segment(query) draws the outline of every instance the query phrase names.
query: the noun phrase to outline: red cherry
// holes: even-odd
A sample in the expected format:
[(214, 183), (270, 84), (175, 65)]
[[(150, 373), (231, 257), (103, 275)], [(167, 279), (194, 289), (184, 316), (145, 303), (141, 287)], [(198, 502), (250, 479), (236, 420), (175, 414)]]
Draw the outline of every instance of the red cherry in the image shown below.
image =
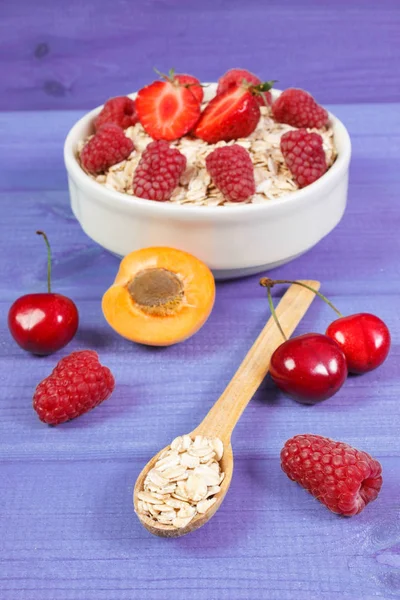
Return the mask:
[(382, 364), (389, 353), (391, 341), (389, 329), (383, 321), (375, 315), (367, 313), (360, 313), (345, 317), (325, 296), (302, 281), (274, 280), (267, 278), (261, 278), (260, 284), (267, 288), (270, 304), (272, 306), (271, 289), (275, 284), (282, 283), (297, 284), (312, 291), (328, 304), (338, 315), (339, 319), (333, 321), (326, 331), (326, 335), (336, 342), (343, 352), (347, 361), (348, 371), (357, 374), (361, 374), (374, 369)]
[(346, 356), (347, 364), (349, 372), (360, 374), (367, 372), (374, 369), (383, 363), (389, 353), (391, 341), (389, 330), (385, 323), (375, 315), (367, 313), (360, 313), (337, 319), (330, 324), (325, 334), (333, 339), (340, 347)]
[(27, 351), (40, 355), (48, 355), (62, 348), (71, 341), (77, 331), (79, 319), (77, 308), (73, 301), (67, 297), (56, 293), (38, 293), (23, 296), (17, 299), (10, 308), (8, 316), (8, 326), (13, 337), (20, 347)]
[(330, 338), (325, 335), (314, 333), (308, 333), (288, 340), (275, 350), (271, 358), (270, 371), (273, 380), (280, 389), (298, 401), (305, 404), (314, 404), (332, 396), (341, 388), (347, 376), (347, 368), (345, 355), (336, 343)]
[(11, 334), (19, 346), (25, 350), (38, 355), (48, 355), (62, 348), (71, 341), (77, 331), (79, 320), (79, 316), (77, 308), (73, 301), (65, 296), (51, 292), (51, 260), (50, 247), (46, 235), (42, 232), (36, 232), (44, 237), (48, 250), (48, 293), (27, 294), (17, 299), (10, 308), (8, 316), (8, 326)]

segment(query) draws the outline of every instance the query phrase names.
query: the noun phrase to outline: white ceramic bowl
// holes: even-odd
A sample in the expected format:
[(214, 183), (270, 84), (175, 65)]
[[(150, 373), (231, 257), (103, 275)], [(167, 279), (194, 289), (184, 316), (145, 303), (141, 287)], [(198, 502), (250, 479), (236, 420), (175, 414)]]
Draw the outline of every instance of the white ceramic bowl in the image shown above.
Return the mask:
[[(122, 256), (140, 248), (152, 246), (170, 246), (192, 253), (206, 263), (218, 279), (232, 278), (264, 271), (285, 263), (310, 249), (333, 229), (339, 223), (346, 206), (348, 186), (348, 173), (351, 150), (350, 138), (344, 125), (331, 114), (338, 156), (334, 164), (321, 178), (311, 185), (282, 198), (263, 204), (209, 207), (163, 203), (142, 199), (111, 190), (91, 179), (81, 168), (76, 158), (77, 143), (92, 132), (91, 123), (102, 107), (98, 107), (87, 114), (74, 125), (67, 136), (64, 149), (64, 155), (68, 178), (72, 210), (87, 235), (110, 252)], [(211, 85), (205, 89), (208, 96), (214, 95), (216, 86)], [(275, 97), (281, 92), (274, 90)]]

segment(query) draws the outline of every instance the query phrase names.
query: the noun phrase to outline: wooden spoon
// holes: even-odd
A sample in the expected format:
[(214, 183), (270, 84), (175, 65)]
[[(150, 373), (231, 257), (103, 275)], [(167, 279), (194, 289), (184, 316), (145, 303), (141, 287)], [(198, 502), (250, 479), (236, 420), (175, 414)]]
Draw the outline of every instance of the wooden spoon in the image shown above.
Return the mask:
[[(213, 516), (220, 506), (228, 490), (231, 481), (233, 470), (233, 456), (231, 444), (231, 434), (243, 411), (264, 379), (269, 369), (271, 356), (277, 347), (283, 343), (282, 336), (272, 316), (263, 329), (225, 390), (196, 429), (189, 434), (193, 438), (197, 435), (220, 438), (224, 446), (224, 454), (220, 462), (222, 471), (226, 474), (216, 497), (216, 501), (205, 514), (197, 514), (186, 527), (177, 528), (159, 523), (144, 515), (138, 513), (138, 493), (143, 490), (145, 478), (165, 448), (155, 455), (145, 466), (138, 477), (134, 489), (133, 498), (135, 510), (143, 526), (155, 535), (166, 537), (179, 537), (197, 529), (203, 525)], [(283, 330), (288, 338), (291, 335), (305, 314), (315, 296), (313, 292), (297, 285), (292, 284), (281, 300), (277, 307), (276, 312)], [(311, 280), (302, 281), (318, 291), (321, 282)]]

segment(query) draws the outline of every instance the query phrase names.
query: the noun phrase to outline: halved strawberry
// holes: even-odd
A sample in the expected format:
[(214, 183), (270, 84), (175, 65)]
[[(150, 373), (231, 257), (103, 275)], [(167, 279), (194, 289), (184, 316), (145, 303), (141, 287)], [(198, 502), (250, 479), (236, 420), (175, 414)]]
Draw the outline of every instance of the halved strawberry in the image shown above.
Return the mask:
[(140, 122), (148, 134), (155, 140), (174, 140), (180, 138), (191, 130), (199, 118), (200, 114), (200, 105), (190, 88), (167, 81), (157, 81), (139, 90), (135, 103), (136, 109)]
[[(239, 69), (235, 68), (227, 71), (224, 75), (219, 78), (218, 82), (217, 95), (221, 94), (231, 87), (239, 86), (246, 82), (255, 86), (257, 86), (263, 82), (254, 74), (244, 69)], [(258, 93), (256, 97), (260, 106), (272, 106), (272, 97), (271, 92), (267, 91)]]
[(255, 129), (260, 118), (260, 107), (255, 97), (247, 87), (230, 87), (224, 92), (211, 100), (201, 115), (200, 119), (194, 130), (195, 136), (200, 138), (209, 143), (215, 143), (222, 140), (228, 141), (249, 136)]

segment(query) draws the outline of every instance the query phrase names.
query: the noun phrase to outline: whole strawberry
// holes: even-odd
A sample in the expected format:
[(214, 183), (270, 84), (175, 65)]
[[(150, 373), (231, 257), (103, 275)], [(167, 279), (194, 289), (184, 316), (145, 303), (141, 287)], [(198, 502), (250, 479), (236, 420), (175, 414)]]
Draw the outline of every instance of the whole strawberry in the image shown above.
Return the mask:
[(345, 443), (336, 441), (317, 435), (306, 434), (294, 436), (286, 442), (281, 452), (281, 467), (290, 479), (298, 483), (334, 513), (346, 516), (353, 516), (361, 512), (368, 503), (376, 499), (382, 486), (381, 466), (379, 462), (363, 451), (358, 450)]
[(138, 117), (136, 112), (134, 100), (126, 96), (117, 97), (111, 98), (105, 103), (103, 108), (94, 121), (95, 130), (98, 131), (104, 124), (112, 123), (124, 129), (134, 125), (138, 122)]
[(280, 148), (286, 164), (297, 184), (301, 188), (311, 184), (322, 176), (326, 172), (327, 168), (325, 153), (323, 147), (323, 141), (321, 136), (314, 132), (309, 132), (305, 129), (300, 129), (287, 132), (281, 137)]
[(255, 130), (261, 116), (259, 103), (256, 98), (259, 91), (268, 91), (272, 86), (272, 82), (267, 82), (256, 87), (246, 84), (230, 87), (224, 92), (216, 96), (211, 100), (202, 113), (194, 131), (195, 136), (209, 143), (216, 143), (219, 141), (229, 141), (247, 137)]
[(177, 81), (181, 85), (187, 87), (192, 93), (200, 104), (202, 103), (204, 95), (203, 88), (199, 80), (195, 77), (191, 75), (185, 74), (175, 74), (173, 70), (171, 70), (173, 80)]
[[(262, 82), (257, 76), (247, 70), (234, 68), (229, 70), (218, 80), (217, 95), (221, 94), (230, 88), (239, 86), (245, 82), (254, 86), (259, 86)], [(266, 92), (261, 92), (255, 96), (257, 101), (260, 106), (271, 106), (272, 102), (272, 94), (267, 90)]]
[(274, 119), (278, 122), (287, 124), (299, 128), (323, 128), (328, 122), (328, 113), (323, 107), (319, 105), (309, 93), (303, 90), (295, 88), (288, 88), (276, 99), (272, 106), (272, 111)]
[(201, 105), (204, 96), (203, 87), (200, 81), (195, 77), (193, 75), (181, 73), (182, 74), (176, 73), (172, 67), (167, 73), (163, 73), (155, 69), (154, 69), (157, 74), (161, 77), (161, 79), (172, 84), (176, 87), (185, 87), (190, 90), (192, 94)]
[(115, 384), (114, 377), (108, 368), (100, 364), (97, 352), (90, 350), (74, 352), (60, 360), (51, 374), (38, 385), (35, 391), (33, 399), (33, 407), (41, 421), (50, 425), (57, 425), (77, 417), (89, 411), (105, 400), (112, 394)]
[(166, 141), (160, 140), (152, 142), (147, 146), (142, 155), (134, 175), (133, 184), (133, 191), (136, 196), (147, 199), (159, 201), (168, 201), (171, 197), (175, 189), (179, 185), (179, 180), (186, 167), (186, 157), (175, 148), (171, 148)]
[(255, 193), (254, 168), (249, 154), (241, 145), (233, 144), (235, 145), (218, 148), (206, 157), (206, 167), (215, 185), (221, 192), (224, 196), (226, 200), (233, 202), (241, 202), (245, 201)]
[(129, 138), (125, 136), (124, 131), (116, 125), (112, 124), (106, 124), (87, 142), (82, 151), (80, 157), (81, 164), (85, 170), (92, 174), (97, 174), (103, 172), (113, 165), (125, 160), (131, 153), (134, 149), (134, 144)]

